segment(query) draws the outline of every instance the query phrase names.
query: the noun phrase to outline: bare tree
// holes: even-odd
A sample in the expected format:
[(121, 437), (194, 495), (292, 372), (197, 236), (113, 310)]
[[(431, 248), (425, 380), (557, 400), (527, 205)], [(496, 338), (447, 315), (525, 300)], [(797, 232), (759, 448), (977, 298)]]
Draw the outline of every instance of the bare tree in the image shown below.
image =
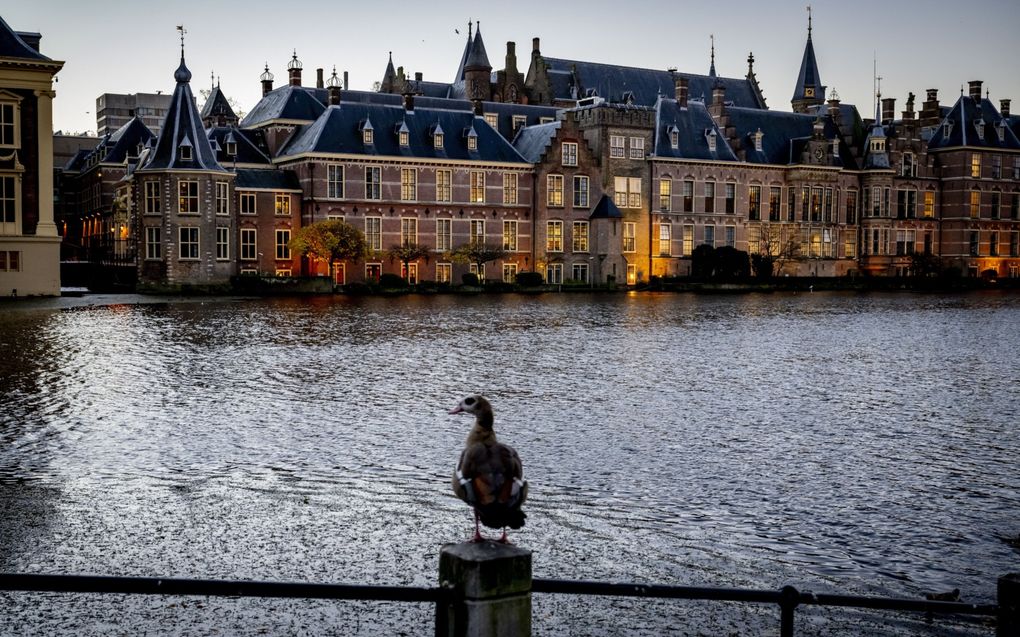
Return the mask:
[(801, 246), (795, 235), (791, 233), (784, 236), (783, 227), (778, 224), (761, 224), (748, 229), (753, 233), (757, 233), (757, 242), (753, 239), (749, 242), (751, 249), (750, 253), (751, 265), (756, 277), (763, 279), (768, 279), (775, 275), (780, 273), (788, 262), (799, 258)]
[(391, 261), (396, 260), (402, 262), (405, 281), (407, 281), (410, 273), (409, 264), (422, 258), (426, 259), (426, 264), (432, 253), (431, 247), (424, 245), (411, 242), (392, 246), (387, 253)]

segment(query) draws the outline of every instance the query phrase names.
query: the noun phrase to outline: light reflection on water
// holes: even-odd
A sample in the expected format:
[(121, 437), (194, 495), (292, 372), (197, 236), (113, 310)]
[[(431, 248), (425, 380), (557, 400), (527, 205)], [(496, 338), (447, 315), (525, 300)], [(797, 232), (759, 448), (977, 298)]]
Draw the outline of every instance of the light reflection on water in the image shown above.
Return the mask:
[[(361, 299), (174, 302), (53, 310), (4, 308), (0, 317), (0, 499), (13, 514), (0, 517), (0, 570), (433, 584), (439, 544), (467, 537), (470, 517), (448, 492), (447, 478), (469, 423), (444, 413), (466, 392), (484, 392), (496, 406), (498, 432), (521, 451), (532, 486), (528, 525), (516, 539), (536, 552), (535, 576), (702, 585), (773, 587), (791, 583), (812, 590), (910, 596), (959, 587), (968, 601), (992, 602), (995, 576), (1017, 569), (1020, 558), (996, 537), (1020, 533), (1017, 423), (1020, 394), (1020, 300), (1011, 297), (811, 294), (722, 297), (656, 295)], [(571, 607), (536, 601), (543, 627), (574, 626)], [(69, 613), (84, 625), (96, 611), (72, 600)], [(393, 610), (389, 620), (400, 626), (408, 618)]]

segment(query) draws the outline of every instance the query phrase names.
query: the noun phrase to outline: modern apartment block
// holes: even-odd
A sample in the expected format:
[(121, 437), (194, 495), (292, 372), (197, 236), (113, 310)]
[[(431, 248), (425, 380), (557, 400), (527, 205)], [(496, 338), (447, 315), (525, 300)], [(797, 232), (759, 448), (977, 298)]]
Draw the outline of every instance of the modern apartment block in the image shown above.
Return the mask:
[(96, 109), (97, 135), (101, 137), (111, 134), (136, 117), (158, 136), (170, 107), (172, 95), (159, 93), (155, 94), (149, 93), (123, 94), (105, 93), (96, 98)]

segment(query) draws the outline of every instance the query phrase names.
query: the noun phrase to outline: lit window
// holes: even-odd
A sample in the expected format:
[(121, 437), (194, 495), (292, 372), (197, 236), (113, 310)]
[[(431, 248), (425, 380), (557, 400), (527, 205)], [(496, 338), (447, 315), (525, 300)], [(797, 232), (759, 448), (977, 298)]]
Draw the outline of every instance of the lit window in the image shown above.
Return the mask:
[(562, 175), (547, 175), (547, 205), (552, 206), (563, 206), (563, 193), (564, 181)]
[(518, 248), (518, 222), (515, 220), (503, 220), (503, 249), (508, 251), (515, 252)]
[(518, 175), (515, 173), (503, 173), (503, 203), (509, 205), (516, 205), (518, 202)]
[(780, 186), (771, 186), (769, 193), (769, 221), (779, 221), (780, 219), (781, 194), (782, 190)]
[(467, 147), (469, 151), (477, 151), (477, 135), (469, 135), (467, 139)]
[(641, 178), (614, 177), (614, 202), (618, 207), (625, 208), (641, 208)]
[(405, 245), (418, 244), (417, 219), (415, 218), (401, 218), (401, 244)]
[(196, 181), (179, 181), (179, 214), (197, 214), (199, 211), (199, 183)]
[(926, 191), (924, 194), (924, 208), (923, 213), (924, 217), (929, 218), (934, 217), (935, 207), (935, 193), (931, 191)]
[(636, 223), (632, 222), (623, 222), (623, 238), (622, 236), (623, 243), (622, 248), (623, 252), (636, 252)]
[(562, 166), (577, 166), (577, 158), (578, 144), (573, 142), (562, 142)]
[(366, 129), (365, 127), (362, 131), (363, 137), (363, 142), (366, 146), (374, 143), (374, 130), (366, 125)]
[(382, 249), (381, 221), (381, 217), (366, 217), (365, 222), (365, 235), (367, 244), (369, 249), (374, 251), (378, 251)]
[(683, 225), (683, 256), (690, 256), (693, 254), (694, 232), (694, 225)]
[(640, 137), (630, 137), (630, 150), (629, 157), (632, 159), (644, 159), (644, 138)]
[(485, 203), (485, 176), (483, 171), (470, 171), (470, 188), (469, 199), (470, 203)]
[(659, 227), (659, 252), (660, 256), (670, 256), (671, 252), (671, 246), (672, 242), (671, 235), (671, 225), (667, 223), (661, 223)]
[(664, 212), (670, 211), (671, 205), (672, 181), (668, 178), (660, 179), (659, 209)]
[(486, 123), (491, 127), (495, 129), (498, 128), (498, 114), (494, 113), (485, 113), (483, 117)]
[(971, 178), (981, 178), (981, 158), (979, 154), (973, 153), (971, 156)]
[(199, 259), (199, 228), (195, 227), (181, 227), (179, 230), (179, 258), (182, 260), (195, 260)]
[(574, 221), (572, 228), (572, 251), (576, 253), (585, 253), (589, 251), (589, 223), (586, 221)]
[(336, 199), (344, 198), (344, 166), (336, 164), (331, 164), (327, 166), (327, 198)]
[(291, 233), (290, 229), (276, 229), (276, 260), (287, 260), (291, 258), (291, 256), (289, 244)]
[(442, 132), (438, 132), (433, 135), (433, 145), (435, 149), (443, 149), (444, 145), (444, 135)]
[(451, 186), (452, 174), (450, 170), (444, 169), (436, 170), (436, 202), (451, 202)]
[(503, 263), (503, 283), (514, 283), (516, 279), (517, 271), (517, 263)]
[(562, 221), (555, 220), (547, 222), (547, 241), (546, 248), (547, 252), (563, 252), (563, 225)]
[(573, 206), (587, 209), (589, 205), (589, 177), (576, 174), (573, 178)]
[(469, 239), (471, 244), (484, 244), (485, 240), (485, 224), (484, 220), (477, 219), (473, 219), (470, 221), (469, 232)]
[(437, 263), (436, 268), (436, 281), (439, 283), (450, 283), (452, 280), (452, 264), (448, 263)]
[(409, 132), (406, 130), (400, 130), (398, 133), (398, 139), (400, 147), (409, 147)]
[(381, 167), (377, 166), (370, 166), (365, 168), (365, 198), (376, 200), (381, 199)]
[(275, 214), (279, 216), (289, 216), (291, 213), (291, 198), (289, 194), (281, 193), (275, 193)]
[(417, 171), (413, 168), (401, 168), (401, 200), (406, 201), (415, 201), (417, 198)]
[(981, 195), (980, 191), (974, 189), (970, 194), (970, 217), (976, 219), (980, 217)]

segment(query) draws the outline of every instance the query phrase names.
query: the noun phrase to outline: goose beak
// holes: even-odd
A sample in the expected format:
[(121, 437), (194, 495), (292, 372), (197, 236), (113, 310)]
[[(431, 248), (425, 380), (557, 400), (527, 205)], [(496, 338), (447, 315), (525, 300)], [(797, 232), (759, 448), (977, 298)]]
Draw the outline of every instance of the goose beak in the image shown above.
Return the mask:
[(463, 408), (459, 405), (453, 409), (448, 412), (450, 415), (462, 413), (464, 412)]

